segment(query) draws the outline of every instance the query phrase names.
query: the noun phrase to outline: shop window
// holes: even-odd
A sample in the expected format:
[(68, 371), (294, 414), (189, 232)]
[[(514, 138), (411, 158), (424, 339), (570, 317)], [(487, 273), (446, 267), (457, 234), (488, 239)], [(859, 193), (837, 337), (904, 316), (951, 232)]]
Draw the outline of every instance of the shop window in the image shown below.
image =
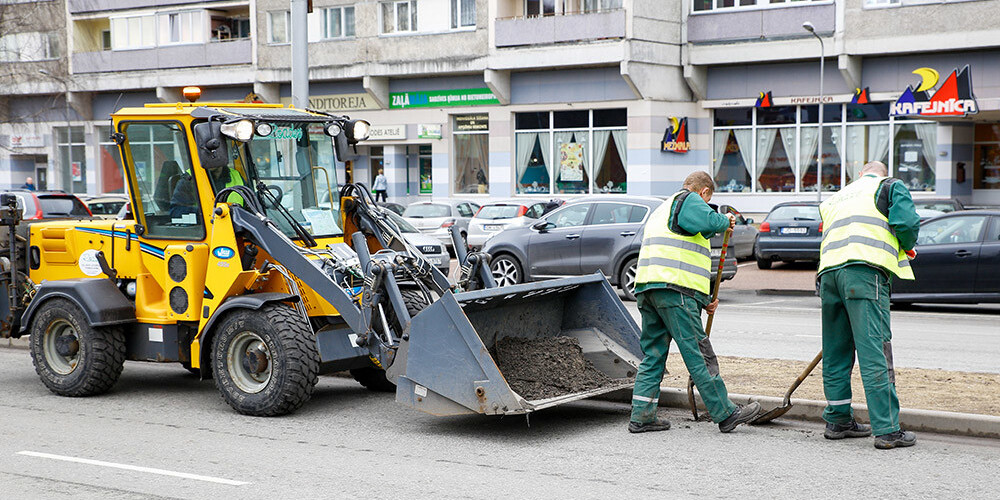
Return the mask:
[[(823, 133), (822, 153), (823, 157), (821, 182), (823, 191), (837, 191), (841, 188), (842, 168), (842, 163), (840, 151), (842, 129), (839, 125), (830, 127), (824, 126)], [(801, 177), (801, 191), (815, 192), (817, 179), (817, 163), (816, 158), (818, 129), (811, 127), (805, 127), (801, 128), (802, 140), (800, 154), (800, 165), (807, 165)]]
[(66, 126), (54, 129), (60, 163), (61, 184), (60, 189), (75, 193), (87, 193), (87, 175), (85, 143), (83, 127), (71, 127), (68, 135)]
[(408, 32), (417, 30), (417, 4), (416, 0), (404, 0), (406, 1), (381, 2), (381, 17), (382, 33), (385, 34), (399, 32)]
[(474, 27), (476, 24), (476, 0), (451, 0), (451, 28), (455, 29), (462, 27)]
[(1000, 189), (1000, 124), (975, 124), (974, 162), (974, 179), (973, 188), (978, 189)]
[(585, 128), (589, 126), (589, 111), (583, 110), (578, 111), (558, 111), (553, 113), (553, 127), (557, 129), (576, 128)]
[(723, 108), (715, 110), (714, 115), (714, 124), (718, 127), (735, 126), (752, 125), (752, 114), (755, 108)]
[(268, 41), (272, 44), (280, 44), (289, 43), (290, 11), (274, 11), (268, 13)]
[(518, 194), (550, 194), (550, 178), (549, 174), (550, 158), (550, 132), (526, 132), (516, 134), (517, 190)]
[(384, 167), (384, 150), (382, 146), (371, 146), (369, 154), (369, 172), (370, 182), (369, 187), (374, 186), (375, 179), (378, 174)]
[[(841, 105), (837, 104), (824, 104), (823, 109), (824, 114), (823, 119), (825, 124), (840, 122), (842, 121), (842, 116)], [(810, 106), (801, 106), (800, 110), (801, 123), (818, 123), (818, 115), (819, 105), (812, 105)]]
[(770, 128), (766, 129), (758, 129), (756, 154), (757, 160), (757, 192), (794, 192), (796, 185), (796, 178), (793, 167), (796, 148), (796, 130), (792, 128)]
[(627, 127), (627, 108), (615, 108), (611, 109), (593, 110), (593, 123), (594, 127)]
[(556, 157), (555, 192), (561, 194), (583, 194), (589, 192), (590, 182), (590, 169), (588, 141), (588, 131), (583, 131), (554, 132), (554, 142)]
[(433, 186), (432, 177), (432, 147), (429, 145), (420, 145), (418, 152), (419, 178), (419, 194), (431, 194)]
[(901, 123), (897, 121), (894, 127), (894, 148), (895, 166), (891, 172), (893, 176), (903, 181), (911, 191), (935, 191), (935, 173), (937, 140), (936, 139), (937, 123)]
[(761, 108), (757, 109), (757, 125), (769, 125), (792, 124), (796, 123), (796, 106), (773, 106), (775, 107)]
[(713, 159), (714, 178), (717, 185), (716, 192), (750, 192), (751, 187), (752, 151), (752, 143), (753, 131), (749, 129), (719, 129), (714, 132), (713, 149)]
[(845, 179), (848, 184), (857, 179), (858, 175), (865, 164), (871, 161), (879, 161), (889, 166), (888, 154), (890, 147), (890, 139), (889, 128), (885, 125), (848, 125), (846, 129), (845, 154)]
[(340, 7), (323, 9), (323, 26), (322, 31), (324, 39), (332, 39), (353, 37), (355, 34), (355, 29), (354, 6), (348, 7)]
[(627, 132), (624, 128), (619, 130), (594, 130), (594, 163), (597, 167), (594, 192), (607, 193), (625, 193), (627, 189), (627, 174), (626, 170), (627, 160)]
[(846, 117), (848, 122), (871, 121), (888, 121), (890, 116), (889, 102), (884, 103), (866, 104), (846, 104)]
[(99, 164), (98, 169), (100, 177), (100, 187), (99, 191), (102, 193), (124, 193), (124, 188), (123, 167), (122, 167), (120, 151), (119, 147), (110, 140), (110, 127), (106, 126), (98, 126), (97, 130), (99, 142), (98, 155), (99, 153)]
[(515, 113), (515, 128), (519, 130), (538, 129), (549, 129), (549, 112), (528, 112), (526, 113)]
[[(488, 118), (484, 115), (455, 116), (454, 147), (454, 192), (468, 194), (489, 194), (489, 183), (488, 179), (489, 165), (489, 147)], [(460, 127), (467, 130), (459, 131)]]

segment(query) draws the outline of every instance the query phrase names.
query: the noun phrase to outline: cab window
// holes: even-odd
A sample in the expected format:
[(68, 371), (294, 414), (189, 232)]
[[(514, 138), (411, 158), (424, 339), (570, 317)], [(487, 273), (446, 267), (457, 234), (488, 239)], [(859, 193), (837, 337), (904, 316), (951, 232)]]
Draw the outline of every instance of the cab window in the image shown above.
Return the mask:
[(124, 124), (122, 130), (126, 137), (126, 149), (130, 154), (126, 161), (131, 163), (133, 173), (129, 177), (130, 186), (139, 205), (133, 207), (136, 221), (145, 227), (145, 236), (153, 238), (182, 239), (203, 239), (205, 234), (197, 187), (193, 174), (191, 160), (184, 130), (179, 124), (171, 122), (134, 122)]

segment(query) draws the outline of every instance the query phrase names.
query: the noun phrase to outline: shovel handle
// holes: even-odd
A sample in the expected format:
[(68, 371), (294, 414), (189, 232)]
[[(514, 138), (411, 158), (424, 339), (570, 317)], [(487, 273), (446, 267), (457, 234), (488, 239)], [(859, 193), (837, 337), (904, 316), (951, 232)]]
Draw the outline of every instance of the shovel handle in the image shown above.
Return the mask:
[(804, 381), (812, 372), (822, 359), (823, 355), (822, 349), (814, 358), (802, 373), (798, 377), (791, 387), (788, 390), (785, 396), (784, 401), (786, 405), (790, 402), (791, 395)]
[[(711, 302), (714, 302), (718, 297), (719, 288), (729, 241), (733, 231), (732, 227), (726, 229), (723, 239), (719, 262), (716, 273), (716, 279), (713, 288)], [(694, 387), (693, 379), (689, 376), (687, 387), (687, 393), (689, 402), (694, 420), (698, 421), (698, 413), (693, 391)], [(705, 328), (706, 337), (710, 336), (714, 318), (714, 312), (709, 314)]]

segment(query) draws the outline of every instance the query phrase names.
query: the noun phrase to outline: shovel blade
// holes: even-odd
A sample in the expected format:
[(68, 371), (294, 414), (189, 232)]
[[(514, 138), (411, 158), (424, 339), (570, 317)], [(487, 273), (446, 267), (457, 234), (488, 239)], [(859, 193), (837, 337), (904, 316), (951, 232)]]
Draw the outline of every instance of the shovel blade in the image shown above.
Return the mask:
[(788, 403), (761, 414), (749, 423), (752, 425), (759, 425), (768, 423), (784, 415), (791, 409), (792, 405)]

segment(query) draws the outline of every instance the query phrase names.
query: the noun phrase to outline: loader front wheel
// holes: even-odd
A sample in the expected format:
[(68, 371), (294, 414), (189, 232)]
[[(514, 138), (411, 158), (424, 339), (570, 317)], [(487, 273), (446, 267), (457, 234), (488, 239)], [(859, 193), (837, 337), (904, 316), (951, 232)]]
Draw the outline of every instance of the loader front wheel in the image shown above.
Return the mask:
[(216, 385), (225, 401), (239, 413), (254, 416), (277, 416), (292, 412), (308, 401), (318, 380), (319, 356), (312, 330), (296, 310), (283, 304), (266, 304), (258, 310), (238, 310), (225, 318), (213, 338), (211, 366)]
[(42, 304), (33, 319), (30, 340), (30, 350), (35, 369), (45, 386), (55, 394), (74, 397), (97, 395), (107, 392), (117, 381), (123, 369), (126, 348), (123, 330), (117, 326), (105, 327), (92, 327), (83, 311), (71, 301), (63, 298), (54, 298)]

